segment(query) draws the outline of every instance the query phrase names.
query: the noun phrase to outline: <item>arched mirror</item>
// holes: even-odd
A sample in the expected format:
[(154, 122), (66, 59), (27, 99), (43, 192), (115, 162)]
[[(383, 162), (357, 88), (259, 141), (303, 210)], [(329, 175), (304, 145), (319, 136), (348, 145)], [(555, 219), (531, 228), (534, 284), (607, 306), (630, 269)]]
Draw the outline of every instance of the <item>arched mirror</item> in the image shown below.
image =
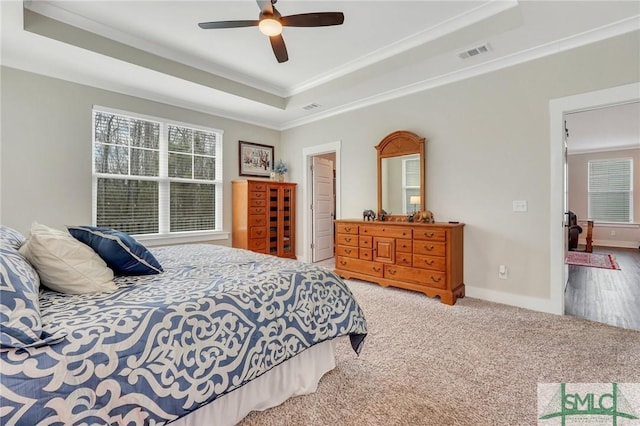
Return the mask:
[(400, 219), (415, 211), (425, 211), (425, 139), (409, 131), (396, 131), (386, 136), (376, 147), (378, 154), (378, 216), (382, 210), (387, 212), (391, 218)]

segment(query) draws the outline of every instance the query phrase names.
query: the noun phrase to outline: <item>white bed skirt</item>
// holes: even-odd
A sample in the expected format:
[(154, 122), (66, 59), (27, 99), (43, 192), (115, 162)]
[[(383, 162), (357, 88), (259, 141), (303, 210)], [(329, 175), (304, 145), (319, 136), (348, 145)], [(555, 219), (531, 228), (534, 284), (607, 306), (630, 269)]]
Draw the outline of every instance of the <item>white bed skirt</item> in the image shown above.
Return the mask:
[(231, 426), (236, 424), (252, 411), (261, 411), (281, 404), (291, 397), (315, 392), (322, 376), (335, 367), (335, 343), (331, 340), (315, 345), (243, 386), (221, 397), (191, 413), (171, 423), (172, 426)]

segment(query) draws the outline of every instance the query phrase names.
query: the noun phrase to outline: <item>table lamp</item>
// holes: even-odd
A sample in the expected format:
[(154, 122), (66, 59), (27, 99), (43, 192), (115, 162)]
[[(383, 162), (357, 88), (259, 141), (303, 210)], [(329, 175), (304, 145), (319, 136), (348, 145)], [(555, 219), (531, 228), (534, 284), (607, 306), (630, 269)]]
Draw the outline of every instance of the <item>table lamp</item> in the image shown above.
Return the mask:
[(415, 206), (420, 204), (420, 196), (410, 196), (410, 204), (414, 206), (414, 214), (415, 214), (417, 209), (416, 208)]

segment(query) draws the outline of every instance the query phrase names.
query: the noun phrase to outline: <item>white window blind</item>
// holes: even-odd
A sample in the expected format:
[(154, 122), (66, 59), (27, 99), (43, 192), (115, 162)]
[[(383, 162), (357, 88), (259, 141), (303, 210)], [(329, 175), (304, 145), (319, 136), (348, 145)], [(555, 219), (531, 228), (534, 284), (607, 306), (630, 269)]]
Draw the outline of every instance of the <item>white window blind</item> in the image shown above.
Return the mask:
[(130, 234), (156, 234), (165, 235), (189, 231), (220, 231), (222, 223), (222, 169), (221, 165), (222, 131), (168, 122), (155, 118), (131, 116), (124, 113), (93, 109), (94, 147), (93, 174), (94, 214), (94, 223), (99, 226), (114, 228)]
[(590, 220), (602, 222), (623, 223), (630, 223), (633, 219), (633, 180), (632, 159), (628, 158), (616, 159), (593, 160), (588, 162), (588, 216)]
[(420, 195), (420, 163), (419, 156), (404, 159), (402, 163), (403, 171), (403, 196), (404, 204), (403, 202), (404, 215), (414, 211), (414, 209), (420, 210), (420, 206), (415, 206), (410, 204), (410, 197)]

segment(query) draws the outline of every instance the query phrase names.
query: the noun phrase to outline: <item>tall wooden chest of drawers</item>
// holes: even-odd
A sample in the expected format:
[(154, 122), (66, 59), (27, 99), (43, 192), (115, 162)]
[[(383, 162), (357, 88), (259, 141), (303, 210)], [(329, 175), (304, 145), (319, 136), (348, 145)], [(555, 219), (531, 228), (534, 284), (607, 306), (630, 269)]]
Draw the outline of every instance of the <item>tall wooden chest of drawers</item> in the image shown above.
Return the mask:
[(232, 208), (232, 243), (233, 247), (246, 249), (261, 253), (271, 254), (276, 256), (295, 259), (295, 183), (258, 180), (240, 180), (232, 182), (233, 201)]
[(392, 286), (421, 292), (431, 297), (440, 296), (442, 303), (454, 305), (458, 297), (464, 297), (463, 258), (463, 234), (464, 224), (450, 224), (446, 223), (422, 224), (403, 222), (372, 222), (357, 220), (336, 220), (336, 249), (335, 272), (345, 278), (354, 278), (377, 283), (382, 286)]

